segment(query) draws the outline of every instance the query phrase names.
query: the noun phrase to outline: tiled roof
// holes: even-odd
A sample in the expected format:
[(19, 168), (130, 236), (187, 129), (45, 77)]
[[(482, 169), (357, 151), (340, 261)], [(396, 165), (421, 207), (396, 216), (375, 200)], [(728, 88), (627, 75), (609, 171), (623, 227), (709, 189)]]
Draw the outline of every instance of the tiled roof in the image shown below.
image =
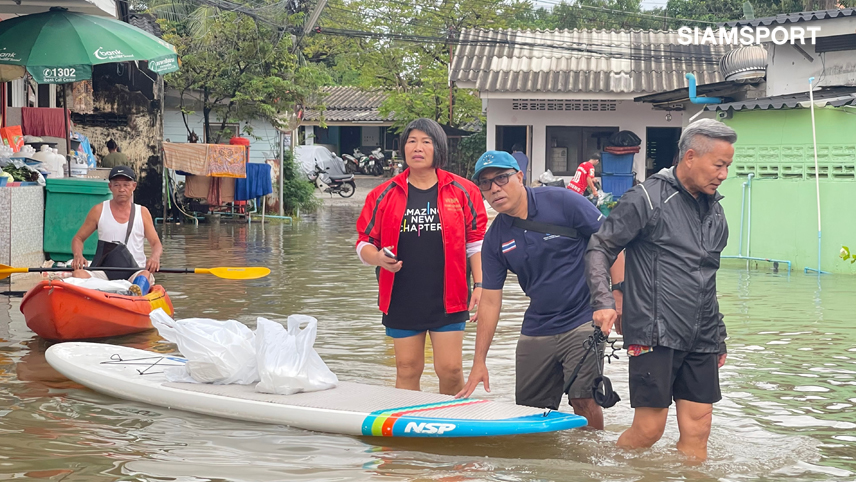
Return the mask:
[(149, 14), (135, 13), (130, 13), (128, 17), (128, 23), (157, 37), (162, 39), (162, 31), (159, 25), (158, 25), (154, 16)]
[[(810, 100), (808, 93), (800, 93), (734, 102), (719, 104), (712, 104), (705, 106), (705, 110), (715, 111), (720, 110), (725, 111), (729, 109), (740, 110), (776, 110), (786, 108), (808, 108)], [(856, 106), (856, 89), (849, 87), (841, 87), (823, 91), (818, 91), (813, 94), (815, 107), (827, 105), (834, 107), (851, 106)]]
[(782, 14), (774, 16), (748, 20), (741, 20), (722, 23), (728, 27), (754, 26), (793, 23), (816, 20), (822, 20), (841, 17), (856, 16), (856, 8), (845, 8), (843, 9), (826, 10), (792, 13)]
[(473, 82), (478, 90), (485, 92), (568, 93), (650, 93), (666, 91), (688, 86), (684, 75), (690, 72), (695, 74), (698, 85), (722, 81), (718, 68), (718, 61), (730, 47), (707, 45), (679, 45), (676, 31), (524, 30), (489, 30), (467, 29), (461, 35), (450, 72), (450, 80), (458, 82)]
[[(322, 88), (322, 92), (329, 95), (323, 96), (320, 100), (325, 106), (323, 113), (326, 122), (350, 122), (369, 121), (374, 122), (392, 120), (380, 115), (379, 108), (387, 97), (387, 93), (380, 91), (368, 91), (356, 87), (342, 86), (331, 86)], [(304, 114), (304, 121), (320, 121), (322, 111), (307, 109)]]

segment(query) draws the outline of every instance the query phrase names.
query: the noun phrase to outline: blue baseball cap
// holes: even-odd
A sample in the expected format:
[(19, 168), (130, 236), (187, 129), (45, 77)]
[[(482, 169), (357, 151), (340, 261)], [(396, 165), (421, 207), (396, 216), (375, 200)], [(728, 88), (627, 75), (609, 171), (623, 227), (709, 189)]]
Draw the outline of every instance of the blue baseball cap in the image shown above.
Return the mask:
[(488, 151), (481, 155), (476, 164), (472, 180), (477, 181), (482, 170), (489, 168), (512, 169), (520, 172), (520, 168), (515, 158), (505, 151)]

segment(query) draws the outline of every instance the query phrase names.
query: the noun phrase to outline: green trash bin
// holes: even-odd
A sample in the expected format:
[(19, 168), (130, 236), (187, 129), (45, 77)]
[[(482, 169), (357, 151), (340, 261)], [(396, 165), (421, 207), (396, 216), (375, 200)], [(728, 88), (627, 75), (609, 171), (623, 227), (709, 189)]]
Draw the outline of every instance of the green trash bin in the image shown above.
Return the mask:
[[(113, 198), (108, 186), (107, 180), (70, 178), (54, 179), (46, 178), (46, 189), (44, 241), (43, 249), (50, 258), (56, 261), (66, 261), (72, 259), (71, 244), (72, 239), (83, 223), (88, 212), (94, 205)], [(84, 244), (84, 256), (90, 260), (95, 253), (97, 245), (97, 233), (93, 233)]]

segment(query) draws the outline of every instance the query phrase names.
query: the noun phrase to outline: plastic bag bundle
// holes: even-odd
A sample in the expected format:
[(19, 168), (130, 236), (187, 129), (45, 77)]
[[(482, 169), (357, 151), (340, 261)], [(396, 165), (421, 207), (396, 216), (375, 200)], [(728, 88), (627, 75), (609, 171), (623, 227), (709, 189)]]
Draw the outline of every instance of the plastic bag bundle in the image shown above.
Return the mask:
[[(279, 323), (259, 317), (256, 332), (257, 365), (260, 381), (256, 386), (256, 392), (288, 395), (296, 393), (323, 390), (335, 387), (338, 382), (336, 375), (328, 368), (313, 347), (317, 332), (317, 322), (315, 318), (303, 315), (290, 315), (287, 320), (288, 330)], [(300, 325), (305, 323), (306, 327), (301, 330)]]
[(608, 140), (608, 145), (618, 147), (626, 147), (641, 146), (641, 140), (634, 132), (627, 130), (623, 130), (612, 135)]
[(235, 320), (220, 321), (211, 319), (197, 318), (174, 320), (162, 309), (157, 309), (150, 314), (152, 323), (162, 337), (178, 346), (179, 351), (189, 361), (182, 367), (165, 368), (164, 372), (168, 381), (179, 382), (225, 384), (250, 384), (259, 381), (259, 375), (256, 363), (255, 334), (245, 325)]

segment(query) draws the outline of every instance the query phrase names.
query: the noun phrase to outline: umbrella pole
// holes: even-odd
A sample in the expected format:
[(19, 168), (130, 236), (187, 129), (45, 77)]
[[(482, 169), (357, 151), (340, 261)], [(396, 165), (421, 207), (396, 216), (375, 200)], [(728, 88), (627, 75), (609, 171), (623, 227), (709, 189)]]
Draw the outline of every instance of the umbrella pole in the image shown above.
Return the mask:
[(68, 176), (71, 177), (71, 154), (70, 139), (68, 119), (69, 113), (67, 106), (66, 84), (62, 84), (63, 110), (64, 130), (66, 141), (67, 154), (66, 154), (68, 170)]

